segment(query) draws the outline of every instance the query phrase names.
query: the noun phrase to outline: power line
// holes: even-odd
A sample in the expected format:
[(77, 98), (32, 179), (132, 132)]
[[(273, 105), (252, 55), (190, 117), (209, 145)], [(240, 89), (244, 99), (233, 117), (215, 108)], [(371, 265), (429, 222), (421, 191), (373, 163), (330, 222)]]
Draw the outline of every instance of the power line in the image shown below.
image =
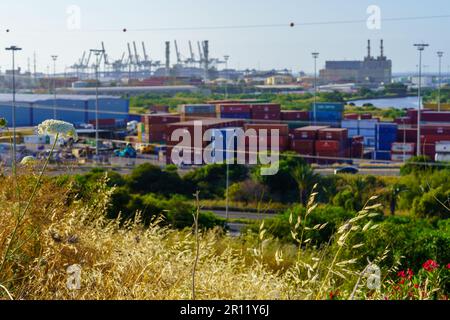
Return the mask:
[[(214, 30), (241, 29), (281, 28), (293, 28), (299, 26), (312, 26), (335, 25), (340, 25), (366, 23), (368, 19), (355, 19), (351, 20), (339, 20), (308, 22), (294, 22), (284, 23), (236, 25), (199, 26), (169, 27), (154, 27), (132, 28), (107, 28), (91, 29), (69, 30), (63, 28), (60, 30), (23, 30), (19, 29), (15, 30), (10, 28), (5, 30), (7, 33), (16, 32), (45, 33), (56, 33), (61, 32), (65, 33), (84, 32), (152, 32), (175, 31), (191, 31)], [(401, 17), (380, 18), (382, 22), (396, 22), (422, 20), (446, 19), (450, 18), (450, 14), (446, 14), (442, 15), (417, 16)]]

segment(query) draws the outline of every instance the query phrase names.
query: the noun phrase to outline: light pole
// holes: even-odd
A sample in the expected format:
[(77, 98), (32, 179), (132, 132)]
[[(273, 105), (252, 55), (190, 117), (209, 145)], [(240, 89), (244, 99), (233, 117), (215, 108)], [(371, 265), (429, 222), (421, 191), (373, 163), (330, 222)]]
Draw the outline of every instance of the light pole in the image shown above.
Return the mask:
[(96, 56), (95, 72), (96, 78), (96, 102), (95, 123), (95, 127), (96, 149), (96, 154), (98, 160), (99, 154), (99, 121), (98, 117), (99, 111), (99, 73), (98, 71), (101, 58), (101, 57), (104, 52), (104, 50), (93, 49), (89, 50)]
[(314, 59), (314, 99), (313, 112), (314, 122), (316, 125), (316, 111), (317, 93), (317, 60), (319, 56), (319, 53), (317, 52), (313, 52), (312, 55)]
[(56, 61), (58, 57), (57, 55), (52, 55), (51, 57), (53, 61), (53, 82), (54, 104), (53, 102), (53, 117), (56, 121), (57, 117), (57, 113), (56, 98)]
[(13, 154), (12, 165), (13, 171), (15, 174), (16, 162), (16, 93), (15, 72), (15, 52), (17, 51), (21, 51), (22, 49), (14, 45), (7, 48), (6, 47), (6, 51), (11, 51), (12, 53), (12, 69), (13, 81), (12, 85), (13, 91), (12, 115), (13, 135)]
[(442, 111), (441, 110), (441, 94), (442, 76), (442, 59), (444, 52), (441, 51), (437, 52), (437, 53), (439, 60), (439, 66), (438, 91), (438, 112)]
[(417, 134), (417, 156), (421, 156), (421, 126), (420, 128), (421, 122), (421, 117), (422, 99), (421, 95), (422, 75), (422, 54), (425, 49), (425, 48), (429, 46), (429, 44), (421, 43), (419, 44), (414, 44), (414, 46), (418, 49), (419, 53), (419, 74), (418, 95), (418, 113)]
[(230, 57), (229, 55), (225, 55), (224, 57), (225, 63), (226, 73), (226, 77), (225, 75), (226, 80), (225, 87), (226, 99), (228, 99), (228, 82), (229, 78), (228, 71), (228, 62)]

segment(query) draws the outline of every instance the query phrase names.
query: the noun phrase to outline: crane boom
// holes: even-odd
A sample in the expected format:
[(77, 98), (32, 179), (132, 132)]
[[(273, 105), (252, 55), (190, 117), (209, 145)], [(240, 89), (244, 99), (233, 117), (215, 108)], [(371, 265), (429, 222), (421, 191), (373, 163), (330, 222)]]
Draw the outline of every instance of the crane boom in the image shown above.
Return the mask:
[(146, 43), (142, 42), (142, 47), (144, 56), (144, 60), (147, 61), (149, 60), (149, 56), (147, 54), (145, 44)]
[(138, 65), (140, 64), (140, 61), (137, 49), (136, 43), (137, 42), (133, 41), (133, 45), (135, 54), (135, 60)]
[(127, 43), (128, 50), (129, 56), (129, 63), (130, 65), (133, 64), (133, 57), (132, 55), (130, 43)]
[(107, 54), (106, 53), (104, 42), (102, 41), (101, 45), (102, 45), (103, 54), (104, 62), (105, 65), (109, 65), (108, 58)]
[(201, 46), (200, 41), (197, 42), (199, 54), (200, 60), (201, 61), (204, 59)]
[(192, 45), (192, 43), (189, 39), (189, 46), (191, 57), (191, 61), (193, 62), (195, 61), (195, 57)]
[(178, 41), (174, 40), (175, 50), (176, 50), (177, 62), (179, 65), (181, 62), (181, 57), (178, 47), (177, 42)]

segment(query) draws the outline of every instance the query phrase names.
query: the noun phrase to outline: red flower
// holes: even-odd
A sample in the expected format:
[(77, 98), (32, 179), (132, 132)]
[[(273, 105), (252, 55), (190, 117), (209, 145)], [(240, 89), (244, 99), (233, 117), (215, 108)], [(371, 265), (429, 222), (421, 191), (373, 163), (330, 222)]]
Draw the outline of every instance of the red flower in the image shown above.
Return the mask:
[(446, 269), (450, 270), (450, 263), (446, 265)]
[(426, 271), (431, 272), (438, 268), (439, 266), (437, 262), (433, 260), (427, 260), (423, 265), (423, 267)]
[(338, 294), (339, 296), (339, 291), (331, 291), (329, 294), (329, 299), (332, 300), (337, 300)]
[(410, 280), (411, 280), (414, 275), (414, 272), (410, 269), (408, 267), (407, 273), (409, 281)]
[(405, 279), (403, 279), (398, 283), (401, 285), (403, 285), (405, 283)]
[(401, 271), (397, 273), (398, 277), (402, 278), (406, 278), (406, 276), (405, 271)]
[(420, 287), (418, 286), (420, 285), (416, 284), (415, 283), (414, 288), (418, 289)]

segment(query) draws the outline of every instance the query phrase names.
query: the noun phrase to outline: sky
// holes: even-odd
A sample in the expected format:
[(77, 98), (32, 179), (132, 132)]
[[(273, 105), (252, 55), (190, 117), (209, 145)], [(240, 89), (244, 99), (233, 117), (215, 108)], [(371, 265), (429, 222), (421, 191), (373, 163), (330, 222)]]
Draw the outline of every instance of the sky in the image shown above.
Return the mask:
[[(418, 63), (418, 54), (412, 44), (423, 41), (431, 44), (424, 53), (425, 72), (434, 72), (438, 67), (436, 52), (441, 50), (448, 53), (443, 60), (444, 72), (450, 69), (450, 44), (448, 32), (450, 25), (450, 17), (442, 18), (394, 21), (388, 19), (395, 18), (450, 15), (450, 5), (448, 0), (430, 0), (426, 1), (392, 0), (236, 0), (221, 1), (215, 0), (94, 0), (13, 0), (1, 0), (0, 5), (0, 46), (6, 47), (14, 44), (24, 48), (17, 55), (17, 61), (23, 70), (27, 70), (27, 61), (36, 51), (38, 71), (46, 72), (49, 65), (52, 71), (51, 55), (58, 54), (57, 73), (79, 60), (83, 52), (92, 48), (99, 48), (103, 40), (110, 59), (119, 59), (126, 50), (127, 42), (136, 41), (139, 45), (143, 40), (152, 59), (164, 61), (164, 42), (177, 40), (183, 57), (189, 56), (188, 41), (210, 40), (211, 56), (218, 58), (229, 55), (229, 68), (292, 69), (295, 73), (301, 70), (312, 72), (315, 66), (310, 52), (319, 51), (318, 67), (323, 67), (326, 60), (347, 60), (362, 59), (366, 54), (367, 39), (372, 39), (372, 53), (379, 56), (379, 41), (384, 38), (386, 55), (393, 60), (394, 72), (415, 71)], [(381, 19), (380, 28), (368, 28), (366, 21), (372, 15), (367, 13), (368, 6), (378, 6)], [(11, 69), (11, 55), (2, 49), (0, 53), (0, 70)], [(333, 21), (360, 21), (356, 23), (338, 24)], [(261, 27), (247, 28), (237, 26), (259, 25)], [(213, 28), (218, 26), (234, 26), (235, 28)], [(297, 23), (295, 27), (288, 27), (291, 22)], [(318, 22), (330, 22), (327, 24), (313, 24)], [(173, 51), (172, 62), (176, 58)]]

